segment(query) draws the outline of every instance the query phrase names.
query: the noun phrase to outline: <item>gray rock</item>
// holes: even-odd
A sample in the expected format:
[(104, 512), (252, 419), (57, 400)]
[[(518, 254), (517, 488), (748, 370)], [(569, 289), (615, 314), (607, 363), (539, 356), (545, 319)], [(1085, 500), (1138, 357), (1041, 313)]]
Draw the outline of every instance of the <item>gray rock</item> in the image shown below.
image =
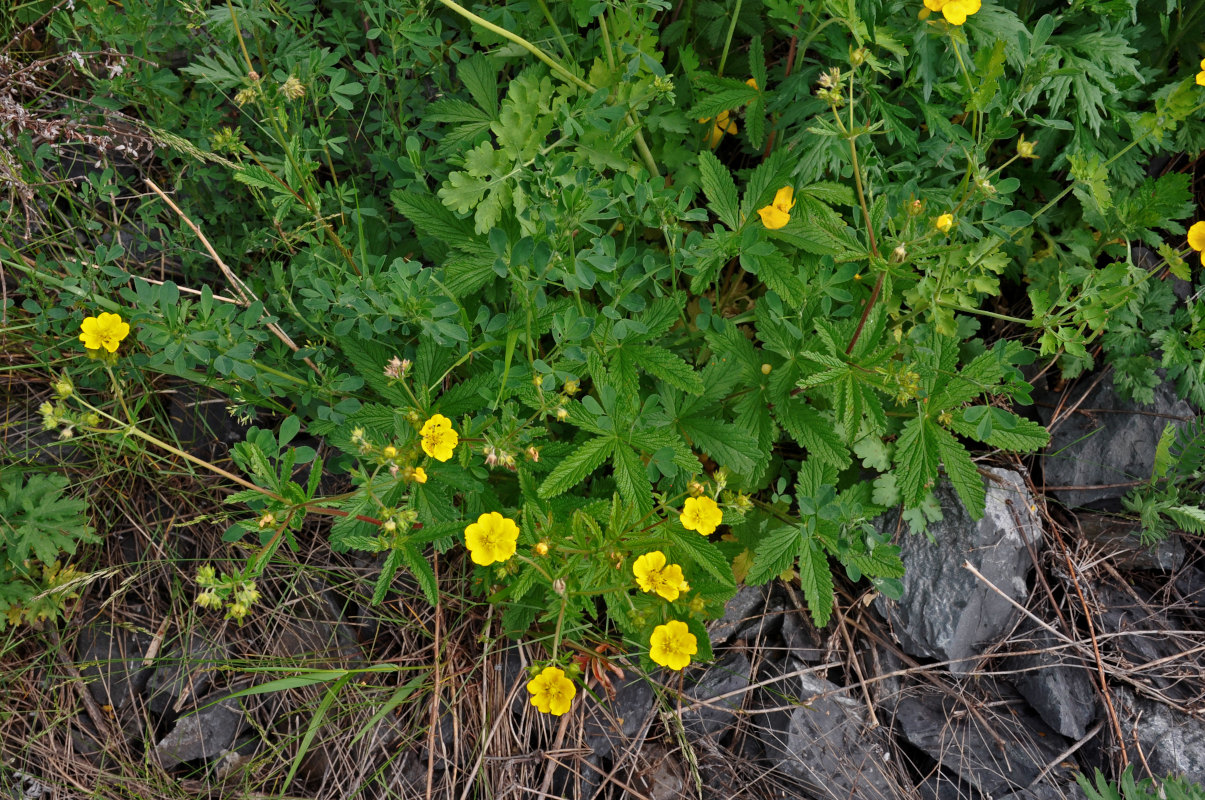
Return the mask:
[(725, 606), (725, 612), (722, 618), (709, 624), (708, 633), (714, 649), (728, 643), (751, 618), (762, 613), (767, 607), (770, 586), (752, 586), (743, 584)]
[[(905, 537), (901, 543), (901, 557), (906, 568), (903, 597), (897, 604), (880, 595), (874, 604), (889, 621), (903, 649), (911, 655), (956, 661), (949, 668), (958, 675), (974, 671), (976, 658), (1008, 631), (1016, 612), (1011, 604), (962, 566), (968, 560), (991, 584), (1018, 603), (1027, 595), (1026, 576), (1033, 563), (1029, 550), (1040, 545), (1041, 527), (1032, 498), (1020, 476), (1014, 471), (988, 468), (986, 472), (986, 508), (984, 518), (973, 522), (947, 482), (934, 491), (943, 509), (944, 520), (929, 526), (935, 542), (916, 536)], [(876, 522), (881, 526), (892, 524), (885, 515)]]
[[(609, 756), (613, 747), (637, 737), (650, 725), (654, 716), (651, 712), (655, 705), (653, 692), (646, 678), (629, 670), (626, 679), (618, 680), (612, 675), (615, 698), (613, 703), (599, 704), (581, 696), (587, 707), (584, 729), (587, 744), (597, 757)], [(605, 691), (595, 686), (599, 694), (605, 696)]]
[(1097, 711), (1095, 690), (1087, 671), (1088, 666), (1081, 661), (1075, 651), (1058, 648), (1062, 641), (1046, 630), (1030, 623), (1026, 632), (1017, 637), (1025, 650), (1040, 650), (1040, 652), (1010, 657), (1005, 663), (1008, 671), (1019, 671), (1011, 678), (1014, 685), (1048, 726), (1074, 741), (1084, 736)]
[(197, 632), (191, 632), (187, 641), (170, 649), (168, 653), (156, 660), (156, 669), (147, 682), (148, 706), (152, 712), (161, 715), (168, 712), (182, 710), (173, 707), (179, 702), (191, 708), (196, 698), (205, 694), (208, 690), (215, 667), (228, 656), (227, 650), (220, 644), (207, 639)]
[(1184, 546), (1179, 536), (1173, 535), (1162, 540), (1153, 547), (1144, 546), (1139, 539), (1142, 529), (1141, 522), (1085, 512), (1077, 515), (1078, 526), (1088, 541), (1113, 559), (1115, 568), (1122, 570), (1145, 570), (1173, 572), (1180, 568), (1185, 558)]
[(796, 610), (789, 610), (783, 615), (782, 636), (788, 653), (794, 657), (812, 664), (819, 664), (825, 660), (827, 652), (821, 632), (817, 630), (804, 611)]
[[(897, 800), (908, 795), (888, 762), (889, 747), (881, 730), (868, 731), (865, 704), (849, 695), (849, 691), (814, 675), (806, 674), (781, 683), (797, 694), (798, 706), (788, 711), (776, 711), (763, 715), (764, 725), (758, 725), (757, 733), (765, 748), (765, 758), (778, 770), (803, 784), (817, 797), (832, 800)], [(766, 708), (784, 705), (780, 694), (761, 690), (758, 701)]]
[[(968, 712), (966, 704), (929, 685), (919, 685), (907, 690), (894, 705), (893, 716), (895, 727), (909, 743), (923, 751), (949, 772), (954, 773), (988, 797), (995, 797), (1027, 787), (1036, 780), (1045, 765), (1057, 759), (1063, 746), (1062, 741), (1027, 709), (1018, 709), (1016, 714), (982, 710), (979, 716)], [(986, 727), (979, 717), (988, 721)]]
[(155, 745), (153, 753), (164, 769), (170, 769), (182, 763), (200, 759), (209, 759), (219, 755), (234, 742), (244, 724), (244, 716), (236, 701), (229, 699), (219, 700), (209, 699), (198, 704), (202, 706), (197, 712), (181, 717), (170, 731)]
[(97, 703), (110, 706), (115, 710), (123, 709), (145, 688), (152, 669), (141, 665), (151, 641), (150, 636), (103, 623), (90, 623), (81, 629), (77, 642), (77, 664), (91, 694)]
[(684, 691), (688, 698), (697, 701), (707, 701), (706, 705), (682, 713), (683, 728), (692, 738), (714, 735), (735, 722), (735, 711), (743, 707), (744, 691), (749, 686), (751, 664), (743, 651), (733, 651), (727, 653), (701, 675), (697, 683)]
[[(1130, 488), (1107, 486), (1134, 480), (1147, 480), (1151, 475), (1156, 447), (1165, 424), (1193, 418), (1194, 413), (1189, 404), (1177, 398), (1174, 386), (1168, 382), (1154, 388), (1154, 402), (1148, 405), (1124, 401), (1113, 390), (1113, 377), (1110, 373), (1089, 393), (1077, 410), (1054, 427), (1050, 444), (1043, 459), (1045, 484), (1052, 486), (1083, 486), (1100, 488), (1056, 490), (1055, 494), (1066, 506), (1075, 507), (1122, 497)], [(1035, 395), (1043, 423), (1049, 425), (1054, 411), (1060, 402), (1071, 404), (1078, 402), (1089, 381), (1080, 381), (1064, 394), (1046, 392)]]
[(1112, 688), (1114, 704), (1122, 730), (1127, 733), (1125, 744), (1131, 763), (1142, 763), (1139, 752), (1134, 746), (1133, 737), (1137, 738), (1146, 762), (1154, 775), (1161, 777), (1175, 775), (1183, 776), (1193, 782), (1205, 784), (1205, 721), (1196, 716), (1184, 714), (1163, 704), (1139, 695), (1127, 687)]

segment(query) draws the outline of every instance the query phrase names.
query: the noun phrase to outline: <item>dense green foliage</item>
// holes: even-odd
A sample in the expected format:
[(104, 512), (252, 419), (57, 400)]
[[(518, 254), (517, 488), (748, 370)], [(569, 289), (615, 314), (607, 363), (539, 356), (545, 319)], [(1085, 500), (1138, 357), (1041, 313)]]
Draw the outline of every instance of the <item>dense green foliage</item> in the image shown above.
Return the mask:
[[(718, 615), (738, 584), (796, 574), (818, 624), (833, 613), (833, 562), (888, 594), (899, 592), (899, 551), (870, 521), (898, 506), (914, 531), (941, 515), (931, 490), (944, 472), (972, 517), (984, 513), (984, 487), (971, 452), (1040, 450), (1047, 431), (1015, 409), (1031, 399), (1022, 368), (1042, 357), (1071, 377), (1101, 361), (1115, 365), (1122, 390), (1146, 398), (1162, 366), (1197, 403), (1205, 394), (1205, 300), (1176, 304), (1170, 278), (1200, 274), (1182, 239), (1193, 206), (1188, 174), (1150, 168), (1162, 154), (1201, 151), (1203, 88), (1194, 83), (1201, 8), (1120, 2), (990, 2), (960, 26), (917, 15), (921, 2), (522, 2), (235, 0), (211, 6), (150, 1), (78, 3), (51, 16), (53, 38), (88, 55), (75, 68), (91, 92), (75, 113), (127, 110), (140, 120), (177, 204), (227, 265), (220, 272), (193, 232), (138, 181), (101, 159), (79, 191), (137, 233), (134, 246), (48, 242), (35, 250), (11, 241), (4, 255), (43, 280), (18, 309), (66, 357), (79, 356), (79, 320), (100, 310), (122, 313), (135, 331), (116, 360), (72, 362), (76, 384), (93, 391), (141, 372), (166, 373), (221, 390), (239, 416), (257, 411), (280, 431), (255, 430), (233, 455), (253, 488), (231, 499), (255, 510), (229, 536), (258, 535), (247, 579), (313, 514), (332, 516), (331, 546), (383, 553), (378, 600), (405, 567), (435, 601), (432, 555), (461, 543), (466, 525), (494, 510), (519, 523), (516, 557), (477, 569), (477, 590), (502, 607), (506, 631), (585, 646), (604, 636), (646, 655), (652, 630), (671, 619), (686, 620), (708, 659), (704, 619)], [(672, 601), (635, 588), (633, 561), (652, 550), (681, 565), (691, 589)], [(302, 429), (334, 449), (324, 466), (352, 477), (354, 493), (325, 502), (317, 493), (320, 461), (304, 481), (293, 473), (316, 453), (287, 445)], [(686, 497), (709, 496), (723, 509), (720, 535), (704, 537), (680, 524)], [(450, 461), (431, 459), (419, 429), (437, 413), (450, 420), (461, 441)], [(182, 256), (177, 274), (161, 284), (142, 279), (127, 258), (148, 251)], [(762, 212), (790, 186), (789, 223), (769, 228)], [(28, 135), (17, 138), (31, 174), (54, 166)], [(109, 420), (134, 422), (124, 405)]]

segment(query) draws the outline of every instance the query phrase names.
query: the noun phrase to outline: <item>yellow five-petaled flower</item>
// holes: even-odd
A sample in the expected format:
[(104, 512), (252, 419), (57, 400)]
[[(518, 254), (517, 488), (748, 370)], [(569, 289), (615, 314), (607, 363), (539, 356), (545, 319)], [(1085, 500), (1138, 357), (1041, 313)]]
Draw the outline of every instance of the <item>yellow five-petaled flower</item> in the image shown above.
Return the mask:
[(940, 11), (948, 23), (959, 26), (965, 23), (968, 16), (973, 15), (981, 9), (981, 0), (924, 0), (925, 7), (930, 11)]
[(1195, 80), (1196, 84), (1200, 86), (1205, 86), (1205, 58), (1200, 63), (1200, 67), (1201, 71), (1197, 73)]
[(790, 213), (795, 203), (792, 187), (788, 186), (778, 190), (771, 204), (757, 210), (765, 227), (769, 229), (779, 229), (787, 225), (790, 220)]
[(87, 349), (96, 350), (103, 349), (110, 353), (115, 352), (124, 338), (129, 334), (130, 328), (129, 324), (123, 321), (119, 314), (103, 312), (97, 316), (86, 317), (81, 324), (81, 332), (79, 338)]
[(532, 695), (530, 701), (539, 711), (559, 716), (567, 712), (576, 693), (576, 688), (572, 681), (566, 677), (562, 669), (550, 666), (544, 668), (541, 673), (527, 683), (526, 689)]
[(942, 233), (948, 233), (954, 223), (954, 218), (952, 214), (947, 213), (939, 216), (934, 222), (934, 227)]
[(650, 638), (650, 658), (656, 663), (674, 670), (681, 670), (690, 663), (690, 657), (698, 652), (697, 640), (685, 623), (677, 620), (672, 620), (666, 624), (656, 626)]
[(703, 496), (686, 498), (679, 520), (685, 529), (696, 531), (702, 535), (709, 535), (714, 532), (722, 520), (723, 515), (716, 502), (710, 497)]
[(472, 561), (476, 564), (484, 566), (507, 560), (515, 554), (519, 529), (516, 523), (497, 512), (489, 512), (480, 516), (477, 522), (469, 524), (465, 530), (465, 543), (470, 552)]
[(666, 556), (660, 551), (653, 551), (637, 558), (633, 565), (633, 570), (638, 586), (645, 592), (654, 592), (670, 602), (677, 600), (680, 594), (689, 590), (689, 584), (684, 578), (681, 566), (676, 564), (667, 564)]
[(440, 414), (435, 414), (425, 422), (420, 431), (422, 438), (421, 447), (428, 456), (445, 463), (451, 458), (459, 440), (458, 434), (452, 427), (451, 420)]
[(1189, 229), (1187, 235), (1188, 244), (1194, 250), (1201, 254), (1202, 263), (1205, 265), (1205, 221), (1197, 221)]

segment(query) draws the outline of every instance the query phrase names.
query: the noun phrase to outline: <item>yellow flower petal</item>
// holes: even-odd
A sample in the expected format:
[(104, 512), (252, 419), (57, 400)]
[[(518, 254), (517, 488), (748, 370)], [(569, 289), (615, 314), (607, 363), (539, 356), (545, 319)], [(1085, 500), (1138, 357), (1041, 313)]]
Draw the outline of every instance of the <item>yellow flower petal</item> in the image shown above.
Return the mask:
[(471, 560), (476, 564), (484, 566), (507, 560), (515, 554), (519, 529), (516, 523), (497, 512), (489, 512), (480, 516), (477, 522), (469, 524), (465, 529), (465, 543), (470, 552)]
[(1187, 239), (1190, 247), (1198, 252), (1205, 251), (1205, 221), (1197, 221), (1188, 229)]
[(681, 670), (690, 663), (690, 657), (698, 652), (697, 639), (685, 623), (677, 620), (672, 620), (666, 624), (657, 626), (651, 635), (649, 657), (656, 663), (674, 670)]
[(530, 701), (539, 711), (559, 716), (567, 712), (576, 693), (576, 688), (572, 681), (568, 679), (562, 669), (549, 666), (525, 685), (527, 690), (532, 696)]
[(684, 503), (684, 508), (680, 515), (680, 521), (684, 528), (696, 531), (702, 535), (709, 535), (714, 532), (722, 520), (722, 512), (714, 500), (705, 496), (696, 498), (687, 498)]
[(452, 457), (453, 452), (459, 441), (459, 435), (452, 427), (451, 420), (440, 414), (435, 414), (425, 422), (420, 431), (422, 438), (421, 445), (424, 452), (429, 456), (444, 463)]

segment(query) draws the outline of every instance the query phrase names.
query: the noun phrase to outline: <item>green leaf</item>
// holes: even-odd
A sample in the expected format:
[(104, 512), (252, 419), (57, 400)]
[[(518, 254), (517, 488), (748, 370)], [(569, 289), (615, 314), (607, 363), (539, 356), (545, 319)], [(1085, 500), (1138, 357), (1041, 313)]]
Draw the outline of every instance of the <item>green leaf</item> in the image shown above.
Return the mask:
[(911, 418), (904, 426), (897, 444), (896, 453), (897, 479), (905, 505), (911, 507), (920, 503), (928, 489), (935, 484), (938, 476), (939, 451), (934, 434), (936, 426), (924, 416)]
[(802, 531), (797, 525), (779, 527), (761, 535), (755, 549), (753, 561), (745, 580), (752, 585), (761, 585), (776, 577), (793, 565), (802, 543)]
[(639, 455), (631, 448), (623, 444), (616, 444), (612, 453), (616, 485), (622, 497), (643, 515), (653, 510), (652, 488), (647, 473)]
[(1186, 532), (1194, 534), (1205, 534), (1205, 510), (1197, 506), (1182, 505), (1166, 508), (1165, 514), (1179, 527)]
[(718, 463), (742, 475), (750, 473), (756, 467), (756, 461), (762, 457), (757, 441), (745, 431), (716, 417), (694, 414), (678, 419), (678, 430), (688, 439), (693, 446), (703, 451)]
[(851, 462), (849, 452), (835, 429), (833, 422), (824, 417), (801, 398), (788, 398), (786, 402), (775, 405), (774, 410), (775, 417), (786, 431), (812, 455), (840, 469), (847, 467)]
[(545, 499), (558, 496), (579, 483), (601, 465), (612, 452), (614, 440), (610, 438), (598, 437), (584, 444), (578, 450), (567, 457), (547, 476), (539, 490), (539, 496)]
[(735, 586), (735, 581), (731, 567), (717, 546), (713, 544), (704, 536), (689, 531), (674, 538), (672, 550), (687, 553), (689, 561), (701, 568), (726, 587)]
[[(995, 426), (985, 442), (990, 446), (1013, 452), (1033, 452), (1048, 446), (1050, 439), (1048, 431), (1040, 424), (994, 408), (998, 414), (1010, 416), (1014, 422), (1013, 427), (1006, 429), (1000, 426)], [(967, 438), (978, 439), (976, 431), (977, 426), (964, 420), (960, 415), (956, 415), (949, 426), (954, 432)], [(971, 409), (980, 408), (972, 405)]]
[(966, 449), (951, 436), (949, 432), (937, 426), (933, 426), (933, 433), (939, 453), (947, 474), (962, 503), (973, 520), (978, 520), (983, 516), (985, 507), (985, 492), (983, 479), (971, 459)]
[(830, 619), (834, 605), (833, 582), (831, 570), (826, 553), (812, 537), (806, 537), (801, 544), (799, 551), (799, 568), (800, 583), (814, 623), (819, 628), (823, 628)]
[(699, 158), (702, 188), (709, 201), (709, 207), (729, 229), (734, 230), (740, 227), (737, 190), (734, 182), (726, 167), (709, 151), (702, 151)]
[(413, 544), (404, 543), (395, 552), (400, 553), (403, 561), (415, 577), (426, 598), (432, 607), (437, 605), (439, 598), (439, 591), (435, 574), (430, 562)]
[(402, 190), (395, 190), (390, 195), (393, 204), (402, 215), (411, 222), (420, 234), (437, 239), (452, 247), (463, 247), (465, 243), (479, 241), (474, 232), (472, 226), (467, 220), (456, 217), (436, 197)]
[(1151, 480), (1152, 484), (1165, 477), (1175, 462), (1171, 455), (1171, 447), (1175, 443), (1177, 435), (1177, 427), (1172, 423), (1167, 423), (1162, 431), (1155, 453)]
[(624, 346), (632, 361), (647, 373), (688, 394), (699, 395), (703, 393), (705, 388), (701, 376), (682, 358), (663, 348), (645, 345)]

